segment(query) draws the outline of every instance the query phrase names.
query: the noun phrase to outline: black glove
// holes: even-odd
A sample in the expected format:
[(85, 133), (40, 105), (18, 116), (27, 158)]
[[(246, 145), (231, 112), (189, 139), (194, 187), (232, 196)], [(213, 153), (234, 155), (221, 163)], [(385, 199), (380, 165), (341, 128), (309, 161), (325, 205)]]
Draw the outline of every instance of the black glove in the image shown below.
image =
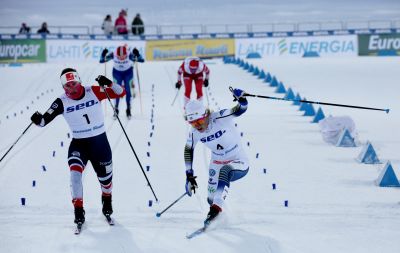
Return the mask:
[(39, 125), (41, 123), (43, 116), (42, 114), (37, 111), (36, 112), (32, 114), (31, 119), (31, 120), (35, 125)]
[(243, 102), (247, 101), (245, 97), (245, 93), (246, 94), (243, 90), (239, 89), (235, 89), (231, 90), (231, 91), (234, 98), (234, 101), (239, 101), (239, 103), (245, 103)]
[(189, 172), (187, 172), (186, 175), (187, 176), (186, 181), (186, 186), (185, 184), (186, 194), (187, 192), (188, 196), (192, 196), (192, 190), (194, 194), (195, 193), (195, 189), (199, 187), (198, 186), (196, 180), (197, 176), (193, 176), (193, 173)]
[(177, 81), (175, 85), (176, 89), (181, 89), (179, 88), (183, 85), (182, 84), (179, 80), (178, 83)]
[(100, 86), (104, 88), (105, 87), (111, 87), (112, 85), (112, 81), (106, 77), (102, 75), (100, 75), (95, 79), (99, 84)]
[(139, 58), (140, 55), (138, 49), (136, 47), (132, 50), (132, 54), (136, 57)]
[(105, 59), (106, 54), (107, 56), (108, 50), (106, 47), (105, 50), (104, 48), (101, 55), (103, 59), (104, 57)]
[(205, 79), (203, 83), (204, 87), (208, 87), (209, 83), (208, 79)]

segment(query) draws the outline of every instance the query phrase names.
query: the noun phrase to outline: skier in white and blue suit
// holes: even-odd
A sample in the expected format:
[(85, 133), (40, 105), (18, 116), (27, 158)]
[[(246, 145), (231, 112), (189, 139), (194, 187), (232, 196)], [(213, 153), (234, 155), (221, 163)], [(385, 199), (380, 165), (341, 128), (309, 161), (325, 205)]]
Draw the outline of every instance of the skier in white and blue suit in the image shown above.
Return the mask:
[[(114, 64), (113, 69), (113, 75), (114, 83), (124, 87), (126, 92), (126, 101), (127, 105), (126, 114), (128, 118), (131, 118), (131, 98), (132, 96), (130, 87), (134, 88), (133, 81), (134, 77), (133, 70), (133, 62), (144, 62), (143, 58), (136, 47), (130, 53), (126, 45), (117, 47), (116, 51), (109, 53), (107, 48), (104, 49), (101, 54), (100, 63), (104, 63), (108, 61), (113, 60)], [(117, 98), (115, 104), (115, 111), (117, 115), (113, 115), (115, 119), (119, 112), (119, 98)]]
[(184, 151), (184, 155), (186, 170), (186, 192), (190, 197), (197, 187), (196, 177), (192, 166), (194, 149), (197, 142), (200, 141), (211, 150), (211, 159), (209, 167), (208, 196), (207, 200), (210, 205), (210, 210), (204, 224), (209, 224), (222, 210), (223, 204), (227, 196), (231, 181), (235, 181), (245, 176), (249, 169), (249, 163), (240, 141), (241, 137), (235, 126), (233, 119), (244, 113), (247, 109), (247, 100), (244, 96), (245, 92), (239, 89), (232, 90), (234, 98), (238, 101), (238, 105), (230, 109), (226, 109), (216, 112), (212, 112), (204, 107), (202, 102), (195, 100), (189, 102), (185, 108), (185, 115), (186, 119), (191, 126), (188, 136)]

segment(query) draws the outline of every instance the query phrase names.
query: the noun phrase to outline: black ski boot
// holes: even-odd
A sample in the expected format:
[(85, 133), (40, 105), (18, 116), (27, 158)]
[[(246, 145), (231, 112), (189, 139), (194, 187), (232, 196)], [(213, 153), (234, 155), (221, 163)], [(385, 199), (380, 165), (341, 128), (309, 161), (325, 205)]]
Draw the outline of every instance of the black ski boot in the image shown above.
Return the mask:
[(211, 204), (210, 210), (205, 221), (204, 220), (204, 225), (207, 226), (211, 223), (211, 221), (215, 219), (222, 210), (220, 207), (214, 204), (212, 206)]
[(112, 204), (112, 198), (110, 194), (110, 196), (106, 196), (102, 195), (102, 202), (103, 208), (102, 206), (102, 211), (105, 216), (109, 216), (113, 213)]
[(130, 108), (127, 108), (126, 111), (127, 118), (130, 119), (131, 117), (131, 112)]
[(83, 207), (75, 207), (74, 212), (75, 216), (74, 223), (78, 224), (79, 223), (83, 224), (85, 221), (85, 211)]
[(113, 117), (115, 119), (117, 119), (119, 113), (119, 109), (115, 108), (115, 111)]

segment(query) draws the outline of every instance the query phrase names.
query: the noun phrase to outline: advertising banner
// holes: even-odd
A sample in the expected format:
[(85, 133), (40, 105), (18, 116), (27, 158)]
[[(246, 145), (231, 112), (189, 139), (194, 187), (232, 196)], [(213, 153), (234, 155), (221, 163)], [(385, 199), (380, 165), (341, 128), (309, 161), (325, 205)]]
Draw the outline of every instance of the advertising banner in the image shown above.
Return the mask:
[(234, 46), (235, 46), (234, 39), (197, 39), (193, 40), (175, 40), (153, 41), (147, 41), (146, 48), (146, 58), (149, 60), (178, 60), (183, 59), (189, 56), (196, 56), (204, 58), (216, 57), (220, 57), (229, 55), (233, 56), (235, 51)]
[(144, 58), (145, 54), (145, 41), (107, 40), (47, 40), (47, 62), (99, 62), (100, 56), (104, 48), (107, 48), (111, 53), (119, 46), (124, 45), (128, 45), (130, 52), (135, 46)]
[(344, 35), (342, 36), (323, 36), (301, 37), (266, 38), (240, 39), (236, 39), (235, 51), (235, 57), (246, 58), (247, 55), (256, 53), (263, 58), (268, 57), (303, 57), (307, 53), (313, 52), (320, 56), (357, 56), (358, 52), (357, 35)]
[(45, 40), (37, 39), (39, 40), (33, 39), (19, 39), (17, 40), (0, 40), (0, 62), (8, 62), (6, 63), (13, 62), (28, 63), (35, 62), (46, 62), (46, 46)]
[(400, 55), (400, 34), (381, 34), (377, 35), (359, 35), (358, 38), (359, 56), (373, 55), (377, 56), (392, 55)]

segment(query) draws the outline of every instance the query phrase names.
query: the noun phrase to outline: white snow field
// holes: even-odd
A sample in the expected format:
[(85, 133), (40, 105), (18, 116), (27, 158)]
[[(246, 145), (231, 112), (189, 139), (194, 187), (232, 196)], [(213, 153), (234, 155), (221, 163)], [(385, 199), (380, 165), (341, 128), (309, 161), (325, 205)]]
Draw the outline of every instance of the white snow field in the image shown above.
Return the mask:
[[(116, 225), (110, 228), (101, 213), (100, 188), (91, 164), (84, 171), (84, 203), (86, 211), (86, 222), (80, 235), (74, 235), (73, 212), (69, 187), (69, 171), (66, 159), (69, 142), (67, 125), (61, 115), (45, 128), (31, 126), (0, 164), (0, 252), (52, 252), (189, 252), (196, 253), (214, 251), (222, 252), (327, 253), (347, 252), (358, 253), (400, 252), (400, 192), (398, 188), (377, 187), (374, 182), (385, 164), (372, 165), (360, 164), (355, 159), (368, 139), (372, 142), (382, 162), (390, 160), (398, 177), (400, 176), (400, 141), (399, 58), (395, 57), (340, 58), (264, 59), (250, 62), (273, 74), (288, 87), (311, 100), (391, 109), (390, 113), (326, 106), (322, 107), (326, 115), (340, 116), (347, 115), (354, 119), (358, 135), (358, 147), (352, 148), (335, 147), (323, 141), (318, 125), (310, 123), (312, 117), (304, 117), (297, 107), (288, 102), (249, 97), (249, 110), (235, 121), (243, 135), (242, 140), (251, 163), (250, 171), (246, 177), (233, 183), (222, 214), (207, 232), (189, 240), (184, 236), (201, 226), (208, 212), (207, 189), (209, 151), (198, 143), (195, 153), (194, 170), (198, 177), (199, 189), (193, 197), (185, 197), (158, 218), (155, 215), (184, 193), (185, 174), (183, 151), (188, 124), (182, 118), (182, 93), (175, 104), (171, 106), (176, 91), (174, 85), (179, 61), (159, 62), (148, 62), (139, 65), (141, 94), (133, 100), (133, 118), (129, 122), (124, 115), (125, 101), (121, 101), (121, 121), (159, 199), (157, 204), (118, 122), (113, 120), (108, 100), (104, 102), (107, 133), (113, 153), (114, 174), (113, 206)], [(1, 66), (0, 71), (0, 156), (4, 154), (30, 123), (30, 115), (35, 111), (45, 112), (55, 98), (63, 92), (59, 80), (60, 71), (66, 66), (75, 67), (86, 85), (94, 84), (94, 77), (104, 73), (104, 66), (99, 64), (25, 64), (21, 67)], [(282, 97), (264, 82), (233, 64), (225, 64), (219, 59), (205, 61), (211, 69), (209, 102), (212, 110), (235, 106), (228, 86), (239, 87), (249, 93)], [(26, 198), (26, 206), (21, 205), (21, 197)], [(111, 64), (106, 75), (111, 76)], [(151, 119), (152, 109), (155, 116), (152, 124)], [(288, 207), (283, 206), (288, 199)]]

